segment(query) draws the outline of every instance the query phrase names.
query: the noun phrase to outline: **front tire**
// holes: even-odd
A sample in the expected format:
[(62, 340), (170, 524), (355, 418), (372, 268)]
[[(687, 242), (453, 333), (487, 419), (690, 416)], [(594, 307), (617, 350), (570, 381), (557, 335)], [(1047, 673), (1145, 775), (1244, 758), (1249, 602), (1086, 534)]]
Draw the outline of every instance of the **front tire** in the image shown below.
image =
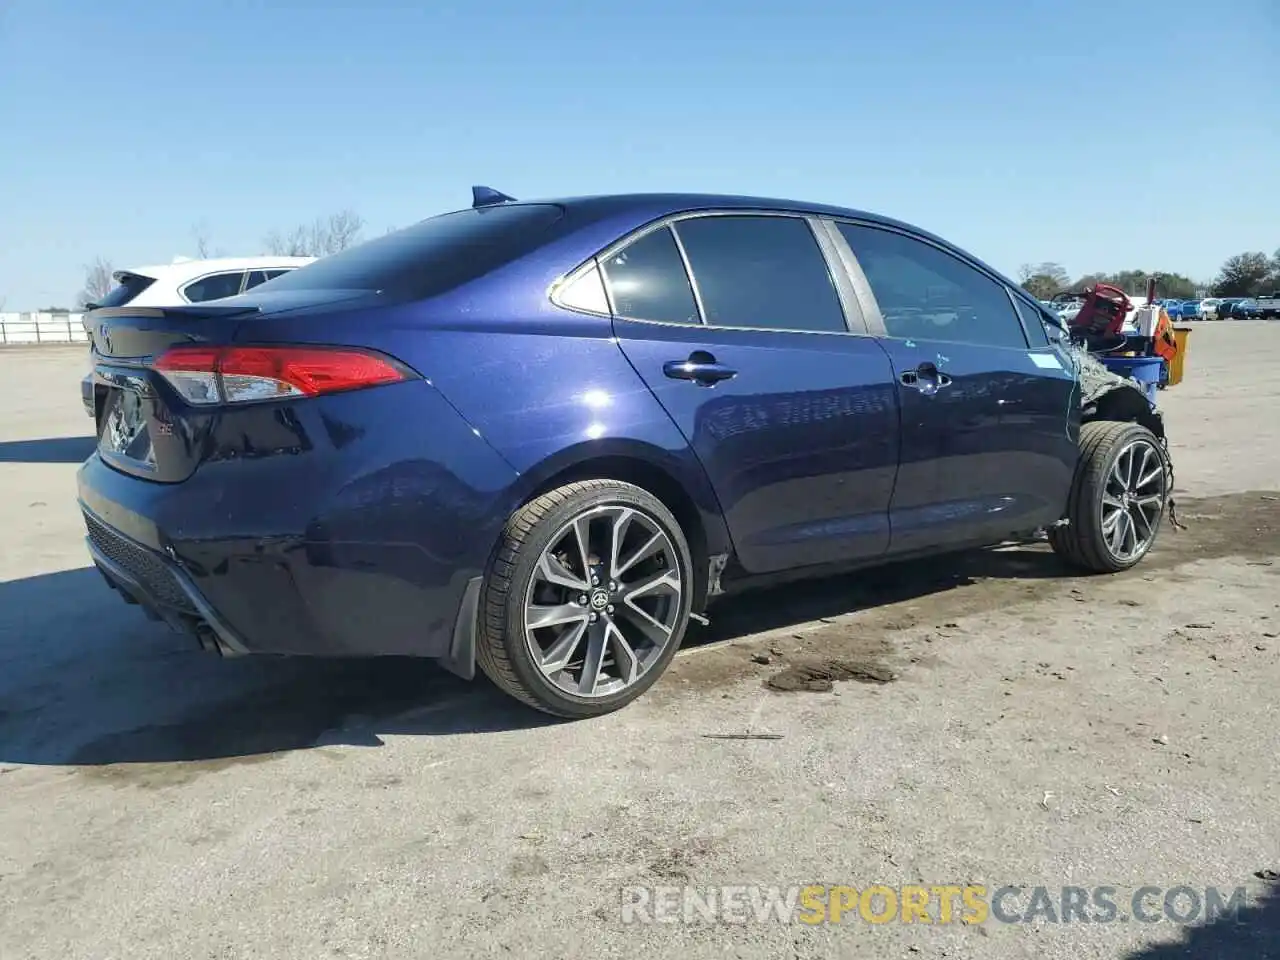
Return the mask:
[(1169, 459), (1161, 442), (1146, 428), (1136, 423), (1100, 421), (1083, 424), (1080, 439), (1081, 451), (1069, 499), (1065, 526), (1051, 529), (1049, 538), (1054, 551), (1071, 565), (1093, 572), (1117, 573), (1135, 566), (1150, 551), (1158, 534), (1169, 495)]
[(563, 718), (581, 718), (615, 711), (637, 698), (656, 682), (679, 648), (689, 620), (693, 586), (692, 565), (687, 539), (670, 510), (647, 490), (621, 481), (598, 479), (566, 484), (531, 501), (510, 517), (490, 564), (482, 592), (476, 657), (480, 668), (498, 687), (533, 708)]

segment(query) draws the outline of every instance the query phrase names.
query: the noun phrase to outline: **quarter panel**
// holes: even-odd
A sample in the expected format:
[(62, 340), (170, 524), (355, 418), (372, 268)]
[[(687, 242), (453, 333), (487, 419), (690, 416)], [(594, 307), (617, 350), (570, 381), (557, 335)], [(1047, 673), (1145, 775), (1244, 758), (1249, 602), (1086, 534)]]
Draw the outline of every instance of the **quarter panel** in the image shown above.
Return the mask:
[(552, 323), (506, 323), (497, 330), (433, 330), (430, 335), (432, 351), (448, 357), (477, 357), (474, 365), (433, 364), (431, 378), (472, 426), (522, 476), (512, 495), (511, 510), (554, 474), (593, 459), (616, 456), (641, 459), (663, 469), (680, 483), (700, 512), (711, 554), (730, 550), (717, 501), (700, 463), (673, 422), (631, 367), (611, 333), (609, 319), (565, 314)]

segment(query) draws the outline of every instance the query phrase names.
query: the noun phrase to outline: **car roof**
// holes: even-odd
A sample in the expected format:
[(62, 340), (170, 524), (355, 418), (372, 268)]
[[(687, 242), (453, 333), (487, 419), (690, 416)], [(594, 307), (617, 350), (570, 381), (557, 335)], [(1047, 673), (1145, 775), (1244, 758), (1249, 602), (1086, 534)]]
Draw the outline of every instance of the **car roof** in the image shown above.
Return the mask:
[(215, 272), (253, 269), (296, 268), (313, 262), (313, 257), (262, 255), (262, 256), (197, 259), (178, 258), (167, 264), (148, 265), (115, 271), (115, 275), (132, 274), (155, 278), (166, 276), (198, 276)]
[(730, 194), (683, 192), (660, 192), (577, 196), (506, 201), (503, 205), (555, 204), (564, 208), (571, 216), (577, 213), (585, 221), (623, 218), (638, 227), (650, 221), (682, 213), (702, 210), (787, 212), (804, 215), (851, 219), (906, 230), (979, 264), (1018, 291), (1016, 283), (977, 256), (918, 226), (865, 210), (809, 201)]
[(822, 216), (860, 219), (908, 229), (918, 233), (927, 233), (910, 224), (863, 210), (807, 201), (731, 194), (666, 192), (578, 196), (521, 201), (513, 203), (551, 203), (601, 216), (628, 213), (648, 214), (654, 218), (703, 209), (781, 211)]

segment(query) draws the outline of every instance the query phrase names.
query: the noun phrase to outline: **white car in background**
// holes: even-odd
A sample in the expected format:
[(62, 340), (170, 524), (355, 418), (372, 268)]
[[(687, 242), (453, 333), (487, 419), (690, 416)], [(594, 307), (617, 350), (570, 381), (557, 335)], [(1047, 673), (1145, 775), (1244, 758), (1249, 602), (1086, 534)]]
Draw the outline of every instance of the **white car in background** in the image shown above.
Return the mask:
[[(101, 300), (85, 305), (84, 321), (87, 330), (93, 321), (92, 311), (103, 308), (130, 306), (145, 307), (168, 307), (203, 302), (238, 295), (280, 275), (311, 263), (315, 257), (258, 256), (254, 257), (204, 259), (176, 258), (172, 263), (117, 271), (113, 273), (114, 286)], [(82, 380), (82, 400), (88, 415), (94, 416), (94, 385), (92, 372)], [(91, 368), (93, 363), (91, 346)]]
[(1209, 298), (1200, 301), (1200, 319), (1207, 320), (1215, 320), (1220, 319), (1219, 310), (1221, 304), (1221, 300), (1217, 298)]
[(208, 259), (202, 260), (178, 258), (169, 264), (114, 271), (113, 278), (117, 285), (100, 301), (86, 305), (86, 309), (127, 306), (162, 307), (204, 302), (236, 295), (253, 288), (270, 279), (312, 262), (314, 258), (304, 257), (261, 256), (253, 257)]

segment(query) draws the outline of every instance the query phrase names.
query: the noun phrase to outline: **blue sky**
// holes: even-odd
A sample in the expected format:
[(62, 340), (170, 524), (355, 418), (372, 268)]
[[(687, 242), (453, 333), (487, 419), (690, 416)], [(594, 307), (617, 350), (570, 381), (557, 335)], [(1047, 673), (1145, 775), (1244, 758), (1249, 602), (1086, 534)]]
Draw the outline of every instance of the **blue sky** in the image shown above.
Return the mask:
[(231, 255), (261, 253), (263, 235), (347, 206), (363, 215), (372, 234), (469, 203), (469, 185), (484, 182), (519, 197), (672, 189), (747, 193), (818, 200), (883, 212), (936, 231), (1010, 273), (1023, 263), (1055, 259), (1074, 274), (1096, 269), (1155, 268), (1209, 279), (1231, 253), (1280, 248), (1280, 8), (1276, 0), (859, 0), (568, 2), (353, 0), (0, 0), (0, 296), (11, 310), (71, 302), (87, 262), (101, 255), (119, 267), (194, 255), (196, 228)]

